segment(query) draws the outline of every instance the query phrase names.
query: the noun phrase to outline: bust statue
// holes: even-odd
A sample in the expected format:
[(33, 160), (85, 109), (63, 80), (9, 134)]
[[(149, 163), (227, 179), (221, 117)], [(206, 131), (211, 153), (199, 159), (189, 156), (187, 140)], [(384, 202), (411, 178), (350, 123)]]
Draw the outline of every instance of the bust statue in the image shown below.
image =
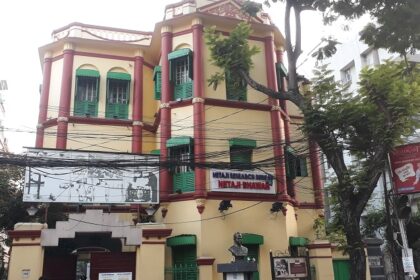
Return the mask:
[(229, 250), (232, 254), (234, 257), (235, 261), (240, 260), (244, 260), (246, 256), (247, 258), (248, 253), (248, 249), (244, 246), (242, 244), (242, 234), (238, 232), (237, 232), (233, 235), (234, 245), (229, 248)]

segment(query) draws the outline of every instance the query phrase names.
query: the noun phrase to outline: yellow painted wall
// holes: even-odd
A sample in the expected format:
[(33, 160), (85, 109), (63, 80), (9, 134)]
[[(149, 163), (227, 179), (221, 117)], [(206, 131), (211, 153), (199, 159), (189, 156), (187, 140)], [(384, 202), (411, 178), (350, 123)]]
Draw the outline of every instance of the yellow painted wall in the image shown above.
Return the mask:
[[(107, 75), (108, 71), (123, 72), (127, 73), (131, 75), (130, 90), (130, 104), (132, 104), (133, 98), (134, 76), (133, 77), (134, 69), (134, 63), (130, 61), (126, 61), (111, 59), (95, 58), (75, 55), (74, 59), (73, 70), (74, 68), (73, 77), (72, 89), (71, 108), (71, 112), (73, 112), (74, 104), (75, 92), (76, 80), (75, 71), (80, 68), (90, 68), (93, 66), (100, 72), (99, 91), (98, 114), (98, 118), (104, 118), (105, 116), (106, 99), (107, 83)], [(132, 110), (132, 106), (129, 106), (129, 111), (128, 118), (131, 119)]]
[(188, 136), (193, 137), (193, 129), (194, 131), (193, 122), (193, 116), (194, 118), (193, 110), (193, 106), (186, 106), (188, 107), (177, 108), (171, 109), (171, 118), (172, 124), (171, 129), (172, 137), (183, 136)]
[(50, 87), (48, 105), (48, 111), (47, 118), (56, 118), (58, 115), (59, 104), (60, 100), (61, 86), (63, 67), (63, 60), (62, 59), (55, 61), (52, 63), (51, 74)]
[(187, 34), (176, 36), (173, 37), (172, 46), (174, 51), (175, 50), (185, 48), (190, 48), (192, 51), (193, 47), (193, 40), (192, 33), (189, 33)]
[(44, 148), (55, 148), (56, 146), (56, 142), (57, 128), (58, 127), (55, 126), (45, 129), (44, 134)]
[(322, 210), (310, 209), (300, 209), (296, 212), (297, 214), (298, 236), (305, 237), (312, 241), (316, 240), (315, 232), (313, 228), (314, 224), (314, 220), (318, 218), (321, 211)]
[[(18, 280), (22, 279), (29, 280), (38, 280), (42, 273), (44, 252), (41, 246), (37, 245), (33, 246), (14, 246), (12, 250), (9, 266), (9, 273), (8, 280)], [(29, 278), (22, 278), (22, 270), (29, 270)], [(27, 239), (27, 241), (31, 239)]]

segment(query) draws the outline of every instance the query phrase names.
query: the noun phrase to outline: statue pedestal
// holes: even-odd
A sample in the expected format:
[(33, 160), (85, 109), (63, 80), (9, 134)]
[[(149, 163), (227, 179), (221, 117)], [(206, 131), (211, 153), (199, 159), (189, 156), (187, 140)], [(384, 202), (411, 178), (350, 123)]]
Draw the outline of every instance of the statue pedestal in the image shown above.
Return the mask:
[(254, 262), (243, 261), (241, 260), (242, 261), (237, 261), (230, 263), (223, 264), (219, 264), (217, 265), (217, 269), (218, 273), (223, 273), (223, 280), (251, 280), (254, 272), (258, 271), (257, 264)]

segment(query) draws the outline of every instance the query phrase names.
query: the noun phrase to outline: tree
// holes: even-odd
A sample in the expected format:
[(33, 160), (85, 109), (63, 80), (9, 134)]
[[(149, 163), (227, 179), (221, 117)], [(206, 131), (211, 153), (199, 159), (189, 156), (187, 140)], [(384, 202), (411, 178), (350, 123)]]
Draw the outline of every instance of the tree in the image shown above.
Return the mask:
[[(412, 116), (418, 115), (420, 107), (420, 76), (418, 68), (406, 69), (405, 65), (388, 63), (375, 69), (367, 69), (361, 74), (360, 91), (357, 97), (346, 93), (345, 89), (335, 82), (330, 72), (325, 69), (318, 70), (309, 93), (300, 92), (296, 63), (301, 53), (301, 32), (300, 15), (303, 10), (318, 10), (324, 12), (328, 21), (341, 13), (347, 17), (354, 17), (371, 10), (380, 11), (381, 5), (392, 6), (393, 1), (371, 1), (367, 0), (351, 1), (342, 0), (334, 1), (285, 0), (286, 6), (285, 22), (286, 48), (288, 56), (288, 87), (286, 92), (277, 92), (258, 83), (249, 76), (249, 67), (252, 67), (251, 57), (257, 50), (248, 46), (247, 39), (251, 31), (249, 26), (242, 22), (226, 39), (212, 29), (206, 30), (206, 40), (211, 52), (213, 63), (221, 69), (221, 73), (215, 73), (208, 81), (216, 87), (225, 72), (238, 72), (249, 86), (272, 98), (291, 101), (302, 111), (304, 118), (304, 130), (309, 138), (317, 143), (335, 172), (337, 179), (336, 196), (340, 205), (339, 212), (346, 236), (352, 268), (351, 279), (365, 279), (366, 261), (360, 226), (360, 217), (377, 183), (386, 162), (387, 155), (400, 140), (400, 136), (412, 133), (416, 124)], [(344, 160), (344, 153), (347, 150), (360, 160), (359, 166), (347, 166)], [(291, 40), (290, 15), (294, 11), (296, 32), (293, 44)], [(324, 53), (330, 53), (334, 44), (327, 44), (329, 50), (321, 49)]]

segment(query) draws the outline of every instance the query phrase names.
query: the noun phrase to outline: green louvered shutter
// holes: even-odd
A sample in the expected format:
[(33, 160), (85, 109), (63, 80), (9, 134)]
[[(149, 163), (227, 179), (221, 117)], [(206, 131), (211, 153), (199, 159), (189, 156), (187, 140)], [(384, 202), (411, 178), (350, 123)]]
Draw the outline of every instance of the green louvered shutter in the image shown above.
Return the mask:
[(297, 165), (296, 163), (297, 170), (296, 174), (297, 176), (306, 177), (308, 176), (307, 165), (306, 157), (298, 157), (297, 160)]
[(76, 72), (76, 90), (74, 104), (74, 116), (83, 116), (96, 117), (98, 112), (99, 86), (99, 72), (92, 70), (78, 69)]
[(153, 77), (154, 83), (154, 96), (155, 100), (161, 100), (161, 89), (162, 83), (161, 74), (161, 66), (156, 66), (154, 69), (154, 79)]
[(107, 103), (106, 106), (106, 118), (118, 118), (118, 113), (117, 104), (115, 104)]
[[(248, 248), (248, 258), (253, 259), (255, 259), (255, 261), (258, 265), (259, 261), (259, 245), (250, 245), (244, 244), (244, 246)], [(258, 271), (253, 273), (252, 280), (259, 280), (259, 273)]]
[(196, 250), (196, 245), (187, 245), (185, 246), (177, 246), (172, 248), (173, 265), (176, 270), (176, 273), (174, 273), (173, 278), (175, 280), (197, 280), (197, 266), (196, 261), (197, 257)]
[(296, 169), (297, 157), (293, 150), (290, 146), (286, 146), (284, 150), (285, 161), (286, 177), (289, 179), (295, 179), (296, 177)]

